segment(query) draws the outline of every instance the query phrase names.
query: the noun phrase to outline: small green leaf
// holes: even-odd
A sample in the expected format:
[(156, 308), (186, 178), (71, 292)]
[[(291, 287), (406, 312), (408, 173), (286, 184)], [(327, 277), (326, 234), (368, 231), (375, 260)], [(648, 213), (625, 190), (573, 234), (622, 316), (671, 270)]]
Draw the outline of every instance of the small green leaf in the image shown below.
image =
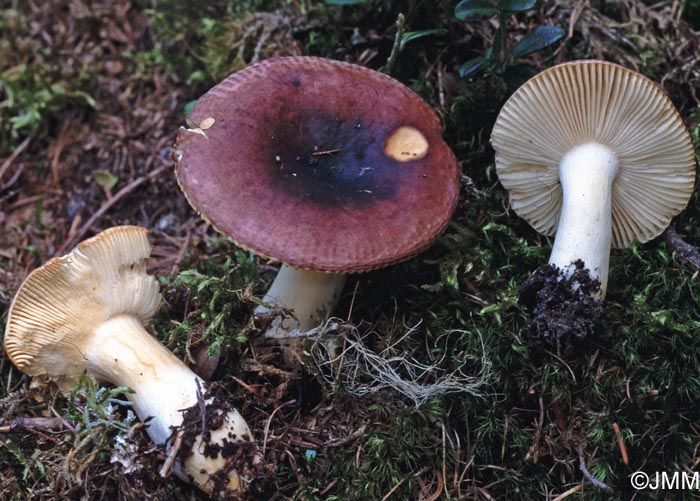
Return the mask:
[(357, 5), (366, 3), (366, 0), (325, 0), (326, 5)]
[(500, 232), (504, 234), (508, 234), (510, 230), (508, 226), (494, 222), (488, 223), (483, 226), (482, 231), (486, 236), (492, 231), (496, 232)]
[(526, 11), (532, 9), (535, 5), (537, 0), (499, 0), (497, 6), (498, 10), (510, 12), (521, 12)]
[(187, 102), (184, 107), (183, 114), (186, 115), (190, 112), (196, 103), (196, 100), (192, 100), (188, 102)]
[(216, 31), (219, 24), (218, 20), (212, 19), (207, 17), (200, 19), (200, 23), (202, 28), (202, 35), (208, 35), (212, 34)]
[(186, 81), (187, 85), (195, 83), (201, 83), (206, 81), (208, 77), (207, 73), (201, 70), (194, 71), (187, 77)]
[(99, 169), (101, 170), (93, 170), (92, 175), (95, 180), (105, 191), (109, 190), (115, 186), (118, 181), (118, 179), (115, 175), (108, 171)]
[(516, 45), (512, 54), (513, 58), (519, 58), (543, 49), (555, 43), (564, 37), (565, 32), (562, 28), (555, 26), (540, 26), (521, 39)]
[(96, 102), (94, 98), (87, 93), (83, 91), (72, 91), (71, 96), (75, 98), (79, 98), (83, 99), (88, 106), (92, 108), (96, 108)]
[[(135, 390), (127, 386), (119, 386), (112, 389), (106, 393), (105, 401), (109, 399), (115, 398), (122, 394), (136, 394)], [(130, 403), (125, 405), (131, 405)]]
[(408, 32), (404, 33), (401, 39), (400, 43), (399, 50), (403, 50), (405, 44), (416, 39), (427, 36), (432, 35), (444, 35), (449, 32), (445, 29), (428, 29), (430, 30), (425, 30)]
[(471, 78), (475, 76), (485, 69), (484, 67), (486, 60), (482, 57), (476, 57), (465, 62), (459, 69), (459, 73), (460, 77), (467, 78)]
[(9, 121), (12, 123), (12, 129), (18, 130), (31, 125), (34, 123), (37, 123), (41, 121), (41, 114), (35, 109), (29, 109), (24, 113), (17, 116), (11, 117)]
[(487, 17), (491, 17), (499, 13), (489, 0), (463, 0), (455, 7), (455, 17), (460, 20), (465, 21)]

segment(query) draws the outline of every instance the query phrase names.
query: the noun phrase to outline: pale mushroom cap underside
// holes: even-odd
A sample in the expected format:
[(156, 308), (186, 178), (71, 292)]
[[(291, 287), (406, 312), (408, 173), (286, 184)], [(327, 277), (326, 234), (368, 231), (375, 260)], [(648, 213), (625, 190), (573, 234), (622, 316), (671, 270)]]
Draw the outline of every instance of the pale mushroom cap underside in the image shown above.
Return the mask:
[(146, 274), (146, 265), (151, 249), (146, 229), (134, 226), (121, 226), (109, 229), (81, 243), (67, 255), (52, 259), (29, 275), (18, 291), (9, 311), (4, 344), (8, 356), (19, 369), (31, 375), (45, 374), (50, 376), (79, 375), (85, 368), (86, 361), (82, 349), (91, 334), (107, 319), (120, 315), (131, 315), (145, 322), (153, 316), (161, 302), (156, 278)]
[(501, 183), (509, 192), (511, 205), (517, 214), (525, 219), (540, 233), (550, 235), (555, 234), (562, 203), (562, 191), (558, 175), (558, 166), (565, 153), (577, 146), (595, 142), (609, 148), (618, 160), (619, 170), (612, 187), (612, 247), (625, 248), (633, 241), (645, 242), (657, 236), (668, 226), (670, 219), (686, 206), (694, 186), (695, 166), (692, 142), (680, 116), (666, 94), (648, 78), (615, 64), (599, 61), (577, 61), (552, 67), (529, 80), (511, 96), (502, 109), (494, 126), (491, 141), (496, 154), (496, 168)]

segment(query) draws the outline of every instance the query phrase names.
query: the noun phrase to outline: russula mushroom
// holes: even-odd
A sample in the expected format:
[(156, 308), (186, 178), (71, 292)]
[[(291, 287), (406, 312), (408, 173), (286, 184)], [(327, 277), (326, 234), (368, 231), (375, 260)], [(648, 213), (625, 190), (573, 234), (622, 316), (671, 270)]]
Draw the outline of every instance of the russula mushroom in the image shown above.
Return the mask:
[(134, 226), (122, 226), (109, 229), (83, 242), (67, 255), (52, 259), (29, 275), (18, 291), (9, 310), (4, 343), (6, 353), (19, 370), (29, 375), (61, 378), (69, 384), (84, 372), (99, 381), (131, 388), (134, 392), (127, 395), (137, 415), (147, 423), (147, 431), (155, 443), (164, 444), (179, 431), (185, 409), (206, 406), (208, 429), (204, 437), (199, 431), (181, 441), (191, 445), (191, 450), (180, 449), (174, 471), (185, 480), (190, 480), (208, 493), (235, 491), (244, 487), (236, 471), (227, 472), (226, 457), (237, 442), (249, 442), (253, 436), (241, 415), (235, 409), (221, 410), (205, 390), (206, 384), (143, 327), (161, 304), (157, 281), (146, 273), (146, 264), (151, 250), (146, 229)]
[(189, 129), (182, 128), (178, 137), (176, 174), (182, 191), (199, 214), (240, 247), (284, 264), (255, 315), (264, 317), (271, 308), (285, 308), (293, 312), (290, 318), (275, 320), (266, 335), (278, 336), (307, 331), (321, 324), (339, 297), (347, 273), (368, 271), (407, 259), (424, 250), (444, 229), (457, 203), (459, 168), (453, 153), (443, 140), (441, 122), (433, 109), (411, 90), (388, 76), (360, 66), (314, 57), (293, 57), (264, 60), (232, 75), (201, 97), (188, 116)]
[(496, 170), (501, 183), (509, 192), (511, 207), (539, 232), (546, 235), (556, 234), (549, 263), (562, 271), (564, 279), (570, 277), (582, 263), (592, 278), (600, 281), (599, 299), (604, 299), (608, 278), (610, 248), (625, 248), (633, 241), (646, 242), (662, 232), (673, 217), (685, 207), (693, 189), (695, 173), (692, 141), (675, 107), (662, 90), (646, 77), (618, 65), (600, 61), (576, 61), (555, 66), (533, 77), (515, 92), (502, 108), (493, 129), (491, 140), (495, 153)]

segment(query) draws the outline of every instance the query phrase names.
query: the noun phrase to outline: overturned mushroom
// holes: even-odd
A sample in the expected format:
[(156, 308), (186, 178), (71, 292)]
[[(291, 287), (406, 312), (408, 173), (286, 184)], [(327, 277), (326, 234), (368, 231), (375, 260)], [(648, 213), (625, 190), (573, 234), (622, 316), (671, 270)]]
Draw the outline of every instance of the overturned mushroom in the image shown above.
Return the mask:
[(369, 271), (407, 259), (424, 250), (444, 229), (457, 203), (459, 166), (443, 139), (440, 120), (432, 108), (408, 88), (387, 76), (360, 66), (312, 57), (295, 57), (266, 60), (232, 75), (201, 97), (188, 117), (189, 129), (181, 129), (178, 139), (177, 179), (190, 204), (209, 222), (238, 245), (260, 255), (284, 263), (256, 315), (266, 316), (273, 307), (291, 310), (291, 317), (274, 321), (266, 335), (279, 336), (306, 331), (320, 325), (337, 301), (348, 273)]
[(227, 456), (237, 443), (250, 443), (252, 435), (245, 421), (235, 409), (225, 410), (216, 406), (205, 390), (206, 384), (182, 362), (145, 330), (144, 325), (155, 313), (161, 302), (156, 279), (146, 274), (146, 264), (151, 249), (146, 228), (123, 226), (107, 230), (81, 243), (68, 255), (53, 259), (31, 273), (17, 292), (9, 311), (4, 344), (8, 356), (21, 371), (34, 376), (44, 375), (76, 380), (85, 371), (97, 380), (131, 388), (134, 392), (127, 395), (137, 415), (147, 423), (147, 431), (155, 443), (172, 445), (168, 439), (181, 427), (184, 409), (207, 405), (209, 427), (204, 436), (199, 432), (190, 440), (191, 450), (181, 449), (174, 470), (181, 478), (191, 481), (207, 492), (217, 494), (244, 488), (237, 471), (228, 472)]
[[(633, 241), (645, 242), (657, 236), (667, 227), (671, 218), (685, 207), (693, 189), (695, 174), (692, 142), (681, 118), (670, 100), (659, 87), (642, 75), (614, 64), (600, 61), (576, 61), (555, 66), (534, 77), (516, 91), (502, 108), (492, 132), (491, 141), (496, 153), (496, 168), (501, 183), (508, 190), (513, 210), (544, 235), (556, 234), (549, 264), (562, 271), (558, 281), (588, 274), (601, 285), (591, 289), (601, 301), (605, 296), (608, 278), (610, 247), (625, 248)], [(577, 278), (571, 282), (574, 289), (581, 286)]]

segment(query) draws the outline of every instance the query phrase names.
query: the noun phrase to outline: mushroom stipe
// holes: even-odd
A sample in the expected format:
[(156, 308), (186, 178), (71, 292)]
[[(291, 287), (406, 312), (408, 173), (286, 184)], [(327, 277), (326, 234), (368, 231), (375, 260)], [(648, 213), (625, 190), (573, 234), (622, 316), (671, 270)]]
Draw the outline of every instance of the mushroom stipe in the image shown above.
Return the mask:
[[(227, 400), (227, 395), (220, 383), (204, 383), (203, 393), (200, 397), (198, 403), (184, 410), (182, 423), (168, 441), (174, 440), (176, 433), (181, 433), (181, 446), (177, 456), (182, 464), (186, 464), (194, 455), (196, 450), (204, 457), (215, 461), (220, 457), (225, 460), (225, 464), (210, 476), (211, 492), (222, 498), (235, 494), (230, 485), (230, 475), (234, 473), (246, 479), (245, 492), (252, 497), (265, 495), (269, 491), (273, 476), (273, 472), (269, 470), (269, 466), (260, 460), (260, 452), (248, 430), (243, 430), (243, 435), (238, 435), (226, 424), (226, 416), (231, 412), (237, 412)], [(188, 475), (191, 483), (196, 483), (195, 479)], [(219, 438), (211, 439), (218, 434)]]

